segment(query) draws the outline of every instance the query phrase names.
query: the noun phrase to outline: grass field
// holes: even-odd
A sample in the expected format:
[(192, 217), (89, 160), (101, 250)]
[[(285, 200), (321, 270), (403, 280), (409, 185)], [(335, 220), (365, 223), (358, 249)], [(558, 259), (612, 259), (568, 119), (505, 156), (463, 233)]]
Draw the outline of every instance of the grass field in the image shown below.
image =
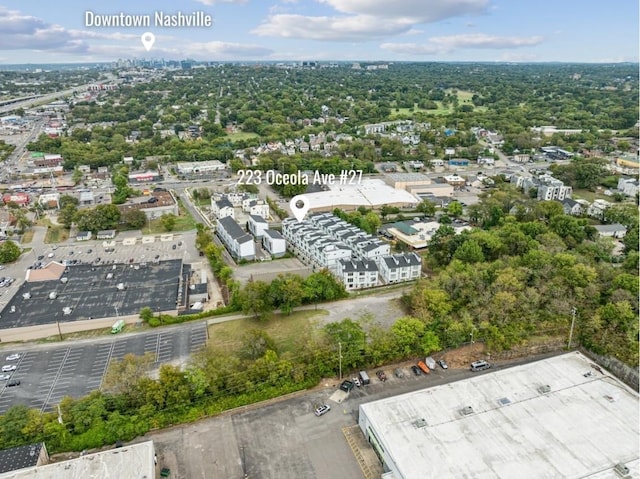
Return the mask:
[(173, 230), (169, 232), (164, 228), (160, 219), (153, 220), (147, 223), (141, 230), (144, 235), (153, 234), (160, 234), (189, 231), (196, 228), (196, 223), (190, 215), (181, 212), (181, 216), (178, 217)]
[(592, 202), (596, 199), (602, 199), (610, 202), (614, 202), (612, 198), (600, 193), (593, 192), (588, 190), (580, 189), (573, 189), (572, 199), (583, 199)]
[(259, 135), (255, 133), (251, 132), (239, 132), (235, 133), (229, 134), (227, 136), (232, 142), (236, 141), (240, 141), (259, 137)]
[(317, 320), (328, 313), (323, 310), (305, 310), (303, 311), (295, 311), (289, 315), (274, 314), (267, 320), (248, 318), (230, 321), (209, 326), (209, 345), (229, 351), (239, 351), (242, 345), (244, 334), (253, 329), (263, 330), (275, 341), (279, 354), (299, 350), (299, 346), (318, 333)]
[(69, 230), (61, 226), (48, 225), (47, 231), (45, 235), (44, 243), (57, 243), (65, 241), (69, 238)]
[(23, 244), (27, 244), (30, 243), (33, 239), (34, 235), (34, 231), (31, 229), (27, 231), (22, 235), (21, 243)]

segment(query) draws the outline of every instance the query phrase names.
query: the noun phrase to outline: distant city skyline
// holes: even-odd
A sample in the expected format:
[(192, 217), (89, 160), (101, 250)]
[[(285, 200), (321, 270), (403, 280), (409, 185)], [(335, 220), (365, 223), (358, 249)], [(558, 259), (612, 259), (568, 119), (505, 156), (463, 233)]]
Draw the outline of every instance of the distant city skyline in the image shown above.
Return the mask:
[[(107, 62), (119, 59), (145, 58), (173, 60), (190, 58), (201, 61), (446, 61), (509, 62), (639, 62), (639, 2), (616, 0), (606, 2), (563, 1), (453, 0), (284, 0), (269, 2), (261, 0), (192, 0), (178, 3), (168, 0), (137, 2), (114, 0), (107, 3), (88, 0), (81, 5), (62, 2), (0, 0), (0, 64), (95, 62)], [(214, 18), (212, 27), (179, 28), (156, 27), (152, 21), (156, 12), (168, 14), (201, 12)], [(87, 10), (96, 15), (150, 17), (152, 22), (149, 27), (92, 27), (85, 25)], [(146, 31), (154, 32), (157, 41), (149, 53), (144, 50), (139, 36)]]

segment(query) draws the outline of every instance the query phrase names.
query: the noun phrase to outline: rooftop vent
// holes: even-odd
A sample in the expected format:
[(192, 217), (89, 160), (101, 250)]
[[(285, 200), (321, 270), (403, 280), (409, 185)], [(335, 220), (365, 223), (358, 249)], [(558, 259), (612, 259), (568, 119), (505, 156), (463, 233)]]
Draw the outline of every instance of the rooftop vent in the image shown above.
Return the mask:
[(72, 308), (70, 307), (64, 307), (63, 310), (63, 314), (66, 315), (70, 315), (72, 312)]
[(24, 300), (27, 300), (31, 298), (31, 294), (27, 292), (26, 294), (25, 292), (22, 296)]
[(414, 427), (420, 429), (418, 428), (423, 428), (427, 426), (427, 423), (425, 419), (423, 418), (422, 418), (415, 420), (413, 423)]
[(551, 389), (550, 385), (543, 385), (538, 388), (538, 392), (541, 394), (546, 394), (550, 392), (551, 390)]
[(503, 406), (510, 404), (511, 404), (511, 402), (509, 398), (505, 397), (498, 399), (498, 403)]
[(49, 294), (49, 299), (54, 300), (57, 298), (57, 293), (54, 291)]
[(466, 406), (460, 410), (460, 414), (463, 416), (467, 416), (473, 414), (474, 412), (473, 408), (470, 406)]
[(622, 463), (618, 463), (614, 466), (614, 470), (616, 474), (620, 477), (624, 479), (627, 479), (631, 477), (629, 468), (624, 464)]

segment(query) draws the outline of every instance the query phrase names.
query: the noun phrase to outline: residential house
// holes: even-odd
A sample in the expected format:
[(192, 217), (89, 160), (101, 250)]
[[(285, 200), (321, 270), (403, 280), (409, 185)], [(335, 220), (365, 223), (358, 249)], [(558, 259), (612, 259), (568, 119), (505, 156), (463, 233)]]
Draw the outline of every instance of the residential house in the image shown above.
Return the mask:
[(582, 204), (570, 198), (566, 198), (558, 201), (562, 204), (565, 215), (579, 216), (584, 214), (585, 210)]
[(231, 255), (238, 260), (251, 260), (255, 259), (255, 245), (253, 237), (242, 229), (231, 216), (225, 216), (218, 219), (216, 223), (216, 234), (224, 244)]
[(256, 215), (261, 216), (264, 218), (268, 218), (270, 213), (269, 205), (265, 201), (261, 199), (253, 198), (247, 198), (242, 201), (242, 211), (251, 215)]
[(77, 233), (76, 238), (77, 241), (87, 241), (91, 239), (92, 237), (92, 233), (89, 231), (82, 231)]
[(218, 200), (211, 199), (211, 206), (213, 215), (217, 218), (223, 218), (228, 217), (235, 218), (234, 207), (228, 199), (225, 198)]
[(269, 227), (268, 223), (262, 216), (254, 215), (249, 215), (249, 218), (247, 222), (247, 227), (250, 232), (257, 238), (262, 238), (265, 232)]
[(599, 225), (594, 226), (600, 237), (610, 237), (618, 239), (624, 238), (627, 232), (627, 228), (621, 224), (615, 223), (617, 224)]
[(604, 215), (606, 210), (611, 206), (611, 203), (605, 200), (600, 199), (596, 199), (587, 209), (587, 215), (599, 219), (604, 219)]
[(634, 197), (638, 194), (639, 188), (639, 183), (638, 178), (620, 178), (618, 182), (617, 189), (622, 192), (625, 196)]
[(286, 241), (280, 232), (276, 230), (270, 229), (266, 229), (262, 237), (262, 246), (272, 257), (277, 258), (284, 256), (286, 253)]

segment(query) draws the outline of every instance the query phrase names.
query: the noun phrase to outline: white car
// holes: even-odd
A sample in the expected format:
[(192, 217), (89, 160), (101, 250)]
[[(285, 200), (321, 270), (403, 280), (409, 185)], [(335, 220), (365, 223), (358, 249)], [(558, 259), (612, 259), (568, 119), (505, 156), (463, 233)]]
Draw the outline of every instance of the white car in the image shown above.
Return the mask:
[(49, 253), (48, 256), (47, 254), (48, 258), (52, 258), (54, 257), (54, 253), (50, 252), (52, 253)]
[(315, 408), (314, 414), (319, 417), (325, 414), (330, 411), (331, 407), (330, 406), (325, 404), (320, 406), (316, 409)]
[(8, 361), (12, 361), (17, 360), (21, 358), (21, 356), (19, 353), (15, 353), (6, 357), (7, 362)]
[(2, 368), (2, 372), (5, 373), (14, 371), (18, 368), (17, 367), (16, 365), (4, 365)]
[(11, 377), (11, 375), (9, 374), (0, 374), (0, 380), (2, 381), (9, 380)]

